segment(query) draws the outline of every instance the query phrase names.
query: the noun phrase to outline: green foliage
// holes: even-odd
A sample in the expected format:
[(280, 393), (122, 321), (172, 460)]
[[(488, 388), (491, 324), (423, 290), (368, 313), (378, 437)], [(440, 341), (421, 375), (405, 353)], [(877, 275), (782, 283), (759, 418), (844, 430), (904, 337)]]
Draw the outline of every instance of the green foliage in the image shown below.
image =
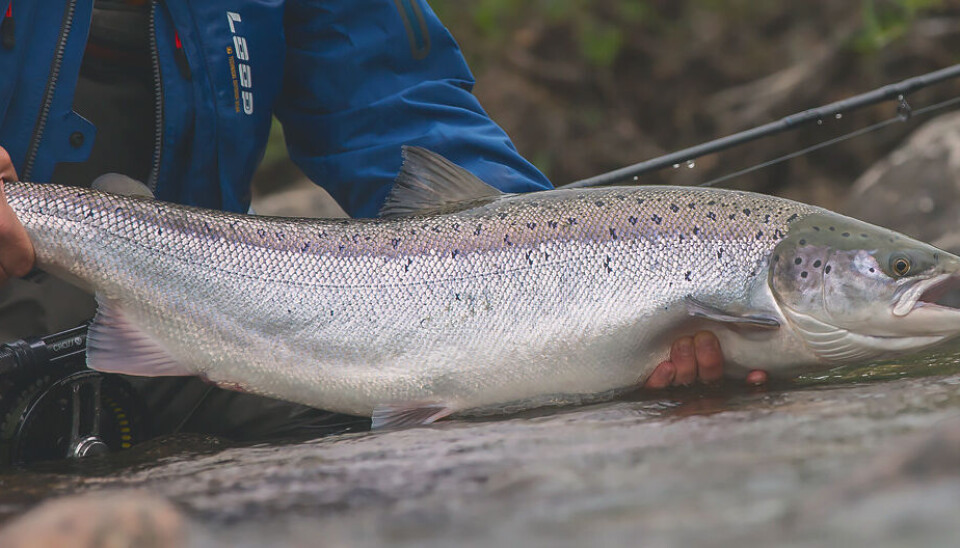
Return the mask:
[(526, 2), (515, 0), (474, 0), (466, 4), (461, 0), (432, 0), (431, 6), (443, 20), (450, 22), (465, 15), (482, 40), (488, 43), (502, 43), (511, 32), (532, 21), (545, 20), (552, 26), (569, 28), (580, 57), (592, 67), (609, 67), (615, 61), (625, 42), (624, 38), (629, 29), (655, 18), (655, 10), (648, 0), (593, 1), (589, 0), (537, 0)]
[(854, 46), (857, 51), (864, 52), (871, 52), (881, 49), (902, 36), (906, 33), (910, 25), (922, 11), (938, 8), (945, 4), (945, 0), (862, 0), (862, 28), (854, 40)]

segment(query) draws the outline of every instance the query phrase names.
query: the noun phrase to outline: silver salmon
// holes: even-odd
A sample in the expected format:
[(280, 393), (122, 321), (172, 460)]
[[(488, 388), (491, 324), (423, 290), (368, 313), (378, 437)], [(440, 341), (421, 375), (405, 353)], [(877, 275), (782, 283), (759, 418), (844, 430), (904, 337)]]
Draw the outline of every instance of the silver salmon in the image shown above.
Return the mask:
[(960, 279), (960, 258), (889, 230), (786, 199), (732, 190), (677, 187), (612, 187), (504, 195), (453, 164), (423, 149), (407, 148), (403, 170), (379, 220), (306, 220), (229, 214), (51, 184), (7, 183), (7, 198), (33, 239), (39, 266), (94, 292), (100, 308), (89, 330), (88, 364), (92, 369), (138, 375), (199, 375), (219, 384), (334, 411), (374, 417), (375, 427), (428, 423), (452, 413), (502, 411), (549, 404), (595, 401), (638, 386), (667, 355), (673, 338), (707, 328), (719, 335), (730, 375), (742, 375), (755, 367), (779, 376), (922, 349), (960, 334), (960, 311), (936, 301)]

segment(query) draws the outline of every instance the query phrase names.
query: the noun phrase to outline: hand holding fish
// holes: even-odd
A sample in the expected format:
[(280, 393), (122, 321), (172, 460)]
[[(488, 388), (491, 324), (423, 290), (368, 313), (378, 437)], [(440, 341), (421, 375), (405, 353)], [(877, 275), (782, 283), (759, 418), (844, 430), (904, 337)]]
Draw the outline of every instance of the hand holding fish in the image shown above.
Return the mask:
[(24, 227), (20, 222), (12, 208), (8, 205), (3, 187), (4, 181), (18, 181), (18, 176), (8, 153), (4, 148), (0, 146), (0, 284), (10, 278), (23, 276), (33, 268), (35, 258), (33, 246)]

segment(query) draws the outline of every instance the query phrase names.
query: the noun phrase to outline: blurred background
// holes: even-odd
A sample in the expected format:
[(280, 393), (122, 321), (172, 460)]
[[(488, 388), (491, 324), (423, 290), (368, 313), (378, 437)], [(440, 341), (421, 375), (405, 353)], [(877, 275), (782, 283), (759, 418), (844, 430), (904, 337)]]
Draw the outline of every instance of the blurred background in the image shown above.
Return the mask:
[[(730, 0), (430, 0), (430, 4), (457, 39), (477, 79), (475, 93), (492, 117), (504, 127), (519, 149), (557, 185), (608, 171), (960, 62), (960, 0), (807, 0), (803, 2)], [(840, 210), (852, 183), (932, 115), (894, 126), (727, 182), (723, 186), (772, 193)], [(896, 115), (896, 104), (885, 104), (698, 160), (695, 165), (641, 177), (641, 184), (697, 184)], [(279, 124), (275, 123), (269, 149), (254, 184), (258, 203), (277, 190), (306, 189), (302, 174), (288, 161)], [(914, 109), (960, 95), (960, 82), (950, 82), (907, 97)], [(326, 207), (295, 192), (292, 199), (267, 202), (267, 213), (300, 214), (295, 206)]]

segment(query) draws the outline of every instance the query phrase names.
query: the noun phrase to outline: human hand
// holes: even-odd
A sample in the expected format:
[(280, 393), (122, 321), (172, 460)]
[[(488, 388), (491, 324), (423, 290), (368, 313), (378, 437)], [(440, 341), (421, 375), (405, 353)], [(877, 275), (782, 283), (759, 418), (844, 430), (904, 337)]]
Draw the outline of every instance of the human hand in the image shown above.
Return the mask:
[(9, 154), (4, 148), (0, 146), (0, 283), (4, 282), (10, 278), (24, 276), (33, 268), (35, 260), (35, 252), (25, 228), (20, 222), (12, 208), (8, 205), (3, 185), (4, 181), (17, 181), (18, 177)]
[[(701, 330), (692, 337), (682, 337), (674, 341), (671, 347), (669, 360), (660, 363), (644, 383), (644, 388), (653, 389), (661, 389), (673, 386), (686, 386), (698, 381), (705, 384), (718, 382), (723, 376), (723, 357), (718, 338), (711, 332)], [(765, 384), (767, 380), (767, 373), (758, 369), (747, 374), (746, 383), (753, 386)]]

